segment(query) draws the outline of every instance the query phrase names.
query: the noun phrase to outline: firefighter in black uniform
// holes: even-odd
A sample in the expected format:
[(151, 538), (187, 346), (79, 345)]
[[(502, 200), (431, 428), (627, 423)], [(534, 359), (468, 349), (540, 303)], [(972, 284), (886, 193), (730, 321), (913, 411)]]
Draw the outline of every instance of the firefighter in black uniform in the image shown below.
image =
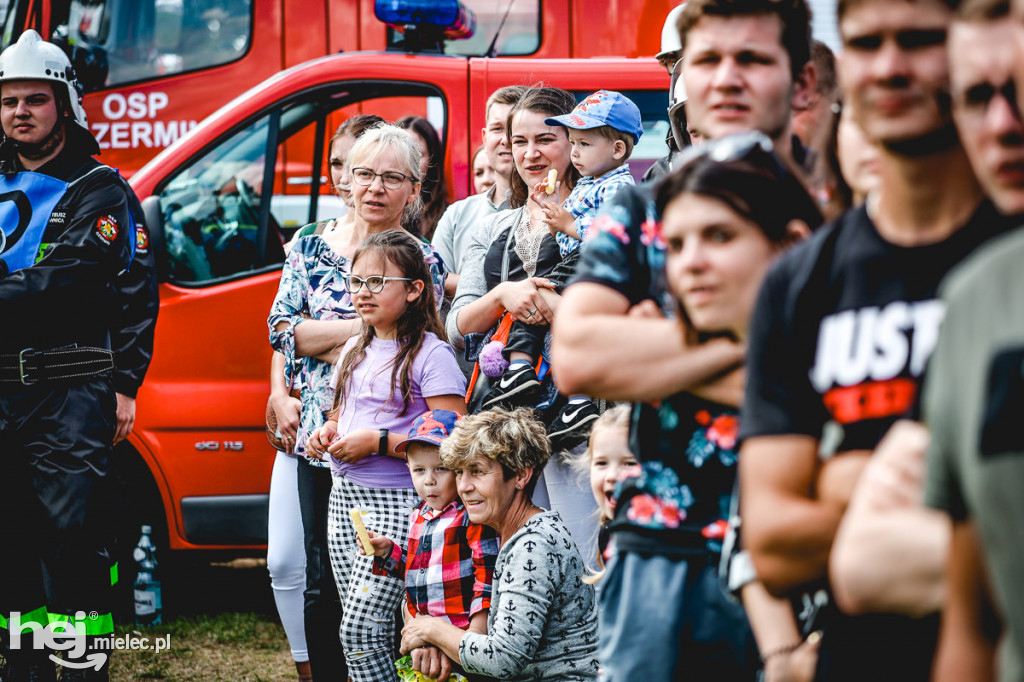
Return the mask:
[[(0, 122), (5, 136), (0, 146), (0, 635), (7, 664), (3, 680), (55, 680), (54, 651), (31, 649), (33, 623), (85, 634), (81, 639), (94, 646), (96, 636), (112, 634), (111, 597), (117, 570), (106, 547), (98, 490), (106, 477), (114, 439), (126, 435), (134, 418), (134, 397), (150, 360), (157, 303), (152, 258), (137, 199), (117, 172), (92, 158), (100, 149), (88, 129), (73, 70), (64, 52), (29, 31), (0, 55)], [(107, 652), (76, 647), (63, 651), (62, 680), (107, 680)], [(44, 644), (59, 641), (43, 635)]]

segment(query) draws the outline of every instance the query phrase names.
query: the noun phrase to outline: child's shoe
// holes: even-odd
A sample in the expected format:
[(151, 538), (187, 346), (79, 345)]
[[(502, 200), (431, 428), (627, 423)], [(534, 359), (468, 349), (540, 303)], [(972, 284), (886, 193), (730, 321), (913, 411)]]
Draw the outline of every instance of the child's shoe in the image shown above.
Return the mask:
[(548, 427), (548, 435), (554, 450), (569, 450), (588, 438), (591, 425), (600, 415), (593, 401), (587, 400), (583, 402), (571, 402), (564, 407)]
[(494, 381), (482, 406), (484, 410), (498, 406), (509, 408), (534, 406), (541, 393), (541, 385), (534, 368), (530, 363), (520, 362), (509, 366), (498, 380)]

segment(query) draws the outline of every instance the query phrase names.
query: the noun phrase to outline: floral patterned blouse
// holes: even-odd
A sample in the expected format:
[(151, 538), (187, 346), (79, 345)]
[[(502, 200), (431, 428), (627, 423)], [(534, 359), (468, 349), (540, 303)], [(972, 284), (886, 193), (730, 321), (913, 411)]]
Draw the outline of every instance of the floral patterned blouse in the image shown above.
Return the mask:
[(629, 445), (641, 461), (641, 475), (621, 481), (616, 488), (617, 507), (610, 525), (616, 549), (676, 555), (708, 550), (714, 555), (721, 551), (735, 487), (738, 448), (737, 437), (739, 426), (738, 409), (706, 401), (687, 393), (680, 393), (657, 404), (634, 404)]
[[(302, 406), (295, 453), (303, 454), (307, 436), (326, 421), (325, 413), (331, 409), (333, 393), (329, 385), (333, 365), (312, 357), (296, 357), (294, 328), (308, 319), (330, 321), (358, 317), (343, 281), (351, 266), (350, 259), (335, 253), (320, 235), (309, 235), (298, 240), (285, 262), (279, 289), (268, 318), (270, 342), (275, 350), (286, 355), (285, 382), (301, 390)], [(429, 244), (423, 243), (423, 253), (431, 272), (438, 308), (443, 301), (444, 283), (447, 273), (442, 261)], [(275, 331), (275, 327), (282, 321), (289, 323), (282, 331)], [(310, 463), (319, 466), (326, 466), (319, 460), (311, 458)], [(292, 384), (292, 372), (297, 373)]]
[[(738, 420), (738, 409), (705, 401), (685, 392), (654, 403), (634, 403), (630, 427), (630, 447), (642, 464), (641, 476), (619, 482), (615, 518), (609, 523), (612, 551), (630, 551), (677, 556), (707, 551), (720, 552), (727, 525), (736, 476)], [(623, 294), (632, 305), (648, 299), (657, 302), (665, 314), (673, 317), (677, 306), (668, 288), (665, 273), (665, 248), (650, 186), (624, 187), (606, 204), (592, 224), (579, 261), (574, 281), (597, 283)]]

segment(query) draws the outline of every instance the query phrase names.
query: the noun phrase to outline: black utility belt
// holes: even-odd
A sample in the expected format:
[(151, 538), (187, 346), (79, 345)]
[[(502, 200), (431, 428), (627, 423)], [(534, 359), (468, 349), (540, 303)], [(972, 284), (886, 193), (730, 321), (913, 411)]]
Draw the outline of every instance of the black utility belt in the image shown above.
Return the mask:
[(20, 384), (27, 386), (42, 382), (58, 382), (63, 380), (89, 377), (113, 370), (115, 365), (113, 353), (105, 348), (72, 346), (63, 348), (41, 351), (27, 348), (16, 354), (0, 354), (0, 385)]

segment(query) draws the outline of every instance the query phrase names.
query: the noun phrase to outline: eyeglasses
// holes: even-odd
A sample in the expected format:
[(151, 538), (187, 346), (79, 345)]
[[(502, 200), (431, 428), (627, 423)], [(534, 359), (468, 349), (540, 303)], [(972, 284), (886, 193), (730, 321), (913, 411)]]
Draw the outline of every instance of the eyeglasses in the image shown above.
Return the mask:
[(368, 168), (360, 167), (356, 167), (352, 169), (352, 175), (353, 181), (362, 186), (370, 186), (376, 177), (380, 177), (384, 188), (393, 190), (400, 188), (406, 180), (416, 182), (415, 178), (399, 172), (393, 171), (387, 171), (383, 173), (377, 173)]
[(359, 292), (362, 288), (364, 284), (370, 293), (380, 293), (388, 281), (414, 281), (412, 278), (402, 277), (370, 276), (364, 279), (354, 275), (346, 275), (344, 278), (345, 286), (348, 293), (353, 295)]

